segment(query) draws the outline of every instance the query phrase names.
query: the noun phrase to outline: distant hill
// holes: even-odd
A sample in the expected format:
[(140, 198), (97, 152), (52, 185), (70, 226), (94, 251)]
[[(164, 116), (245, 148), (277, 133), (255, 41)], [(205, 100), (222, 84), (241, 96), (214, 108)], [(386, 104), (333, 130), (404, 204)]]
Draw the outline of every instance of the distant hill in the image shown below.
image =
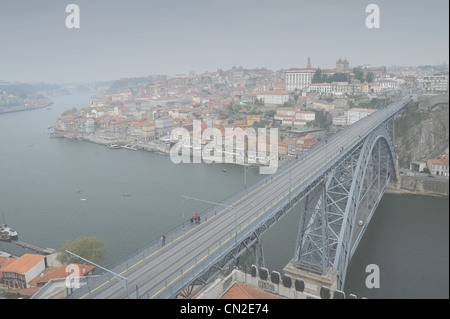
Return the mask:
[(35, 94), (39, 92), (49, 92), (63, 89), (58, 85), (42, 83), (0, 83), (0, 91), (4, 91), (8, 93), (23, 99)]

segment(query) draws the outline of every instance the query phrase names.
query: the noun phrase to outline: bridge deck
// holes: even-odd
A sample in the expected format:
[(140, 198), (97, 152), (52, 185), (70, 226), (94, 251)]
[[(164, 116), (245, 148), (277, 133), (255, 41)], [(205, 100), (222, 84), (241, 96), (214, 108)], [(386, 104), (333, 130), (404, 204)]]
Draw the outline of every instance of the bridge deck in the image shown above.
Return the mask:
[[(266, 217), (269, 210), (288, 197), (290, 187), (292, 192), (308, 183), (311, 177), (325, 167), (334, 159), (340, 155), (342, 148), (346, 149), (360, 140), (373, 129), (399, 111), (403, 106), (407, 99), (403, 99), (390, 105), (386, 108), (378, 111), (350, 126), (318, 145), (296, 161), (278, 170), (278, 172), (264, 180), (258, 182), (244, 192), (225, 201), (224, 204), (232, 206), (236, 209), (222, 207), (214, 212), (208, 217), (207, 221), (186, 228), (185, 232), (176, 237), (167, 236), (165, 247), (151, 248), (120, 266), (116, 267), (113, 271), (127, 278), (131, 298), (136, 298), (138, 290), (140, 298), (166, 298), (179, 282), (197, 274), (206, 263), (223, 254), (227, 246), (239, 240), (244, 233), (252, 231), (252, 226)], [(114, 278), (104, 276), (87, 287), (80, 288), (70, 297), (75, 298), (126, 298), (124, 283)]]

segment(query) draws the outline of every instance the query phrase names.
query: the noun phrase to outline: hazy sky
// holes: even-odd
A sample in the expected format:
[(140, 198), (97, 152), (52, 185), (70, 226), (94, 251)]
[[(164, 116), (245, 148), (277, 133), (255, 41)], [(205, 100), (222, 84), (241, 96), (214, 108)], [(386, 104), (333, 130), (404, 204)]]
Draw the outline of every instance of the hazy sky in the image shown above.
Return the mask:
[[(348, 57), (351, 66), (364, 64), (377, 65), (421, 65), (448, 62), (449, 50), (449, 0), (314, 0), (146, 0), (0, 0), (0, 80), (13, 81), (44, 81), (48, 82), (108, 80), (153, 74), (171, 75), (193, 71), (199, 73), (242, 66), (246, 68), (265, 67), (274, 70), (285, 68), (306, 66), (307, 57), (311, 55), (312, 67), (333, 68), (338, 57)], [(372, 2), (380, 7), (381, 29), (368, 29), (364, 23), (368, 14), (364, 9)], [(77, 4), (80, 9), (80, 29), (66, 29), (66, 6), (71, 3)]]

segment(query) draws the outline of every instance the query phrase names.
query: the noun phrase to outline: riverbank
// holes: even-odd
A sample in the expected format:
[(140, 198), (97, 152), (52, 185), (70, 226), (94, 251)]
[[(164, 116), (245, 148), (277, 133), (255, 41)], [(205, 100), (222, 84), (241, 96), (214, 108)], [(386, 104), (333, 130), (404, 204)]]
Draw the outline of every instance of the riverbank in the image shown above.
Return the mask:
[[(95, 135), (77, 135), (73, 133), (60, 131), (55, 131), (55, 133), (50, 133), (50, 137), (67, 138), (72, 140), (76, 140), (76, 139), (85, 141), (104, 146), (108, 146), (115, 145), (111, 148), (119, 149), (140, 150), (152, 152), (162, 155), (170, 155), (170, 146), (164, 142), (155, 141), (155, 142), (142, 143), (134, 141), (132, 137), (128, 138), (120, 137), (103, 136)], [(242, 163), (234, 162), (229, 164), (234, 164), (242, 166), (249, 166), (253, 167), (266, 166), (262, 164), (250, 163)], [(278, 166), (280, 167), (289, 162), (289, 160), (278, 160)], [(192, 150), (191, 155), (192, 157)]]
[(15, 107), (0, 107), (0, 115), (3, 114), (28, 111), (36, 110), (44, 108), (51, 106), (54, 102), (50, 101), (44, 105), (35, 107), (27, 107), (23, 106)]
[(112, 145), (116, 145), (120, 148), (127, 148), (133, 150), (142, 150), (166, 155), (170, 155), (170, 148), (164, 143), (155, 143), (150, 142), (145, 144), (137, 142), (132, 139), (112, 137), (93, 135), (76, 135), (72, 133), (65, 132), (59, 131), (55, 131), (55, 136), (62, 138), (67, 138), (72, 140), (77, 139), (89, 142), (100, 145), (107, 146)]
[(403, 195), (407, 194), (410, 195), (419, 195), (441, 197), (449, 197), (449, 179), (440, 177), (418, 176), (414, 176), (400, 175), (397, 182), (391, 182), (387, 188), (385, 192), (386, 194)]

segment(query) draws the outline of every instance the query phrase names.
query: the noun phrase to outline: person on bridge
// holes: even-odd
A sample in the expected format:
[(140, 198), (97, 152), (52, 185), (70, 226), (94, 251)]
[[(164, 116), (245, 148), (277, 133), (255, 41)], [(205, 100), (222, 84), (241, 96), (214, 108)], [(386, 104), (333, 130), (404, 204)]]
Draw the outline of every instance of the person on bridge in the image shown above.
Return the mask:
[(162, 246), (165, 246), (165, 238), (164, 234), (161, 238), (161, 242)]

